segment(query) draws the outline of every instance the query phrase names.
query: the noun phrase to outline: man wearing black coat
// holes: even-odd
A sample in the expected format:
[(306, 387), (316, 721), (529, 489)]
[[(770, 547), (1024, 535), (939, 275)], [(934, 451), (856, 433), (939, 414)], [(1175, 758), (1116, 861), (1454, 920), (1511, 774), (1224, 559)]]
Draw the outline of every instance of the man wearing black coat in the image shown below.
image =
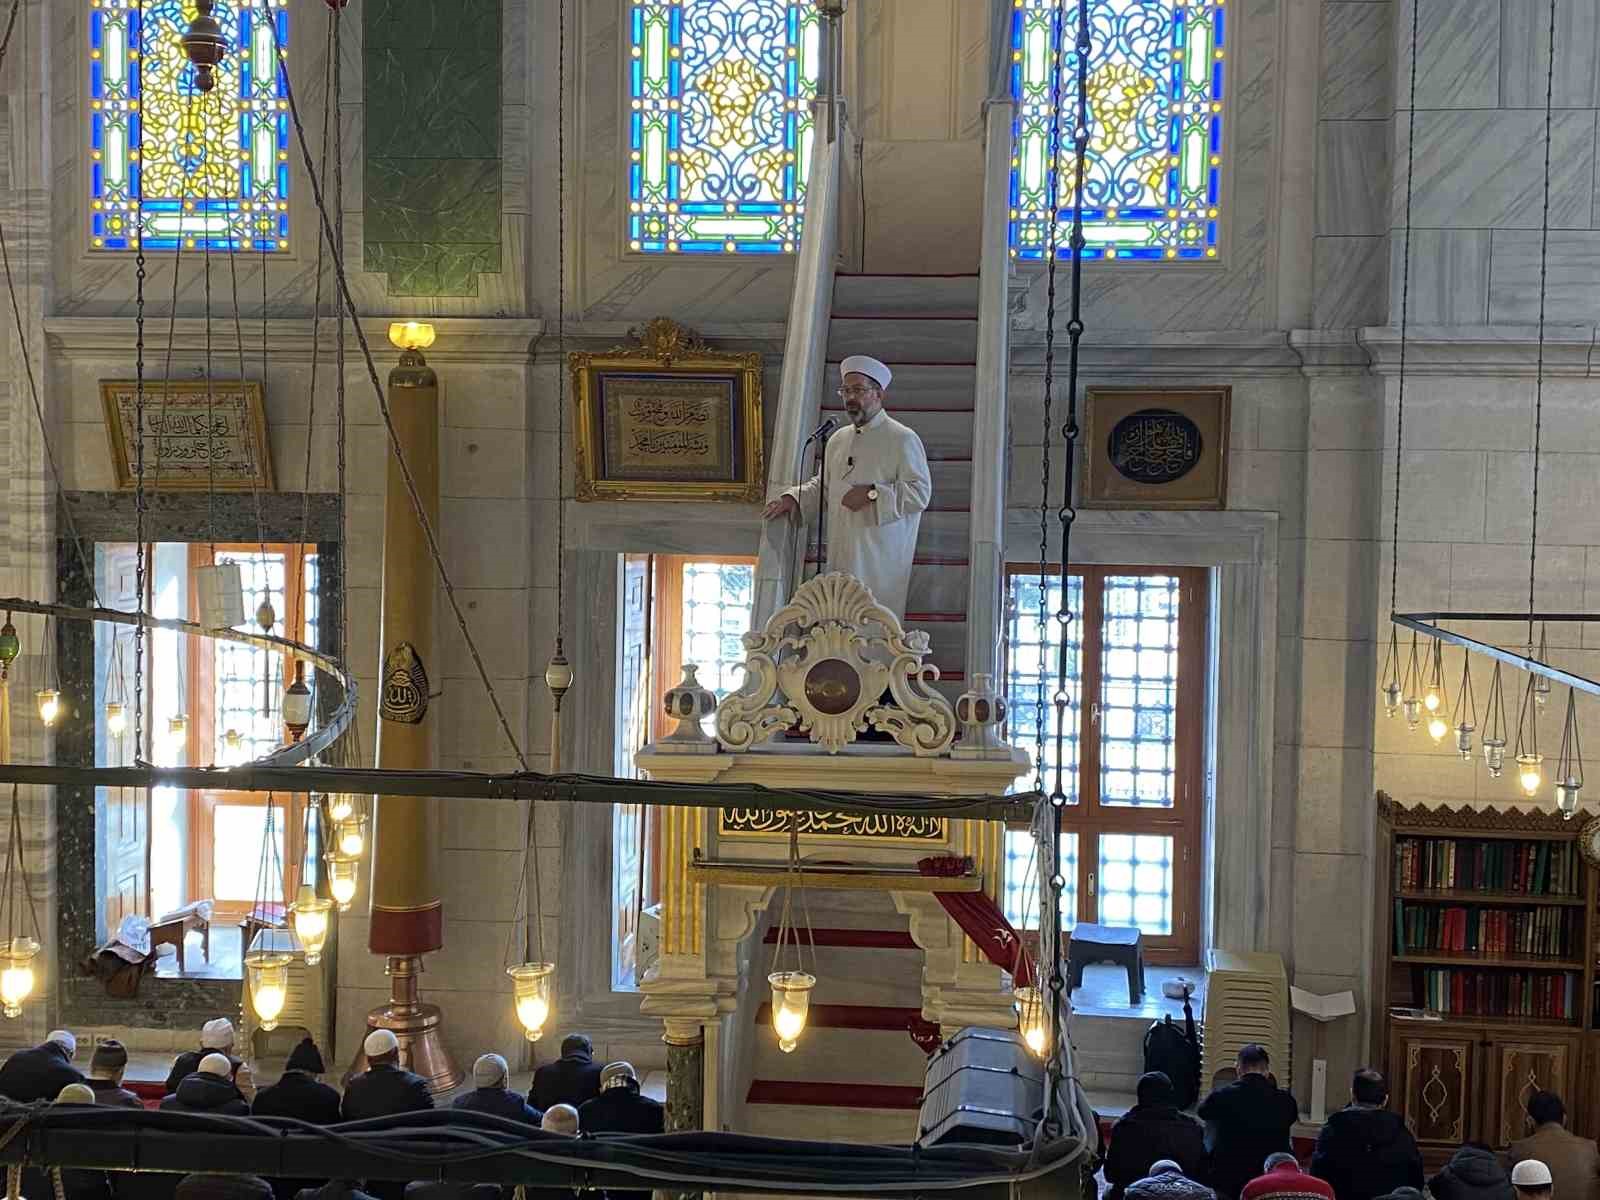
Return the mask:
[(19, 1103), (29, 1103), (42, 1100), (54, 1101), (63, 1088), (71, 1084), (84, 1082), (84, 1076), (72, 1064), (76, 1049), (76, 1038), (64, 1029), (50, 1032), (44, 1044), (12, 1054), (0, 1068), (0, 1095)]
[(1212, 1091), (1198, 1107), (1198, 1115), (1207, 1125), (1207, 1142), (1210, 1158), (1210, 1183), (1220, 1198), (1234, 1200), (1248, 1182), (1261, 1174), (1268, 1155), (1290, 1151), (1290, 1132), (1298, 1117), (1298, 1105), (1290, 1093), (1277, 1087), (1269, 1076), (1270, 1058), (1265, 1048), (1255, 1043), (1245, 1045), (1238, 1053), (1236, 1081)]
[(341, 1119), (341, 1104), (339, 1092), (317, 1078), (326, 1070), (323, 1058), (312, 1039), (308, 1037), (302, 1040), (290, 1053), (283, 1073), (278, 1082), (259, 1091), (251, 1108), (252, 1115), (294, 1118), (318, 1125), (337, 1124)]
[(563, 1039), (560, 1059), (538, 1068), (535, 1072), (528, 1099), (531, 1106), (540, 1110), (547, 1110), (557, 1104), (567, 1104), (577, 1107), (599, 1095), (601, 1066), (593, 1061), (591, 1038), (583, 1034), (572, 1034)]
[(506, 1060), (497, 1053), (487, 1053), (476, 1059), (473, 1069), (474, 1089), (456, 1098), (451, 1105), (453, 1110), (478, 1112), (539, 1127), (544, 1114), (525, 1103), (521, 1094), (508, 1089), (509, 1069)]
[(214, 1018), (202, 1026), (199, 1049), (183, 1052), (176, 1056), (166, 1083), (167, 1094), (175, 1093), (182, 1080), (199, 1069), (199, 1062), (208, 1054), (219, 1053), (229, 1059), (233, 1081), (247, 1102), (252, 1101), (255, 1093), (253, 1078), (247, 1064), (233, 1055), (236, 1033), (231, 1021), (226, 1018)]
[[(393, 1032), (387, 1029), (378, 1029), (369, 1033), (362, 1046), (370, 1069), (350, 1080), (343, 1095), (342, 1114), (344, 1121), (356, 1121), (432, 1109), (436, 1106), (426, 1080), (400, 1066), (398, 1042)], [(396, 1181), (371, 1181), (367, 1189), (378, 1200), (403, 1200), (406, 1184)]]
[[(660, 1103), (640, 1094), (640, 1082), (633, 1066), (623, 1060), (606, 1065), (600, 1074), (600, 1094), (579, 1107), (579, 1125), (584, 1134), (659, 1134), (664, 1132), (665, 1118), (664, 1108)], [(651, 1192), (609, 1189), (610, 1200), (649, 1200)]]
[(211, 1053), (201, 1059), (198, 1070), (181, 1081), (174, 1093), (164, 1098), (160, 1106), (161, 1110), (234, 1116), (248, 1116), (251, 1108), (232, 1080), (233, 1066), (225, 1054)]
[(1150, 1175), (1153, 1164), (1162, 1160), (1178, 1162), (1182, 1174), (1189, 1179), (1199, 1179), (1205, 1164), (1204, 1130), (1198, 1122), (1177, 1108), (1174, 1086), (1166, 1073), (1157, 1071), (1142, 1075), (1137, 1084), (1137, 1104), (1115, 1123), (1104, 1165), (1104, 1176), (1110, 1186), (1106, 1200), (1121, 1200), (1126, 1187)]
[(1436, 1174), (1427, 1180), (1428, 1193), (1437, 1200), (1514, 1200), (1515, 1194), (1509, 1175), (1500, 1158), (1490, 1147), (1480, 1142), (1465, 1142)]
[(1383, 1076), (1373, 1069), (1360, 1069), (1353, 1075), (1350, 1105), (1330, 1115), (1320, 1131), (1311, 1163), (1311, 1173), (1332, 1185), (1338, 1200), (1373, 1200), (1402, 1187), (1421, 1189), (1425, 1178), (1420, 1152), (1403, 1118), (1385, 1108), (1389, 1093)]

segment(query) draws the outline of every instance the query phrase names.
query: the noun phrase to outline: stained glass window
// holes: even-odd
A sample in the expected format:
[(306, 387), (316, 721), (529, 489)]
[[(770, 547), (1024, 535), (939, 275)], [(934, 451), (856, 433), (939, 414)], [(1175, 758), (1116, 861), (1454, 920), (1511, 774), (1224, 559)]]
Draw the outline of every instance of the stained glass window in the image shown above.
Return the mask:
[(632, 0), (629, 11), (630, 78), (629, 247), (635, 251), (673, 253), (779, 253), (793, 251), (798, 244), (813, 130), (810, 102), (816, 94), (819, 41), (818, 13), (810, 0)]
[[(1218, 255), (1225, 45), (1224, 5), (1216, 0), (1090, 0), (1091, 50), (1086, 79), (1090, 133), (1086, 165), (1084, 221), (1085, 258), (1129, 260), (1205, 260)], [(1017, 103), (1011, 194), (1011, 254), (1020, 260), (1043, 260), (1048, 251), (1051, 160), (1057, 172), (1058, 257), (1068, 257), (1073, 197), (1073, 131), (1077, 82), (1077, 4), (1065, 4), (1065, 30), (1057, 27), (1058, 0), (1014, 0), (1012, 94)], [(1059, 60), (1061, 113), (1059, 150), (1052, 156), (1054, 84), (1050, 64)]]
[(273, 30), (288, 45), (288, 0), (219, 0), (213, 12), (230, 47), (210, 92), (201, 92), (179, 41), (195, 11), (193, 0), (89, 0), (90, 98), (91, 246), (106, 250), (147, 249), (205, 248), (280, 252), (288, 248), (288, 117), (285, 83), (277, 66)]

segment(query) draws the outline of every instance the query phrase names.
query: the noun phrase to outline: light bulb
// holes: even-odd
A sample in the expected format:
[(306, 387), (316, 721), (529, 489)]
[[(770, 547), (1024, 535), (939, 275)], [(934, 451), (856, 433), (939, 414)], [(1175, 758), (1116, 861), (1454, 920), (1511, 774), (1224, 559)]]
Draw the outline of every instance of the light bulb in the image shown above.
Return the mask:
[(1408, 698), (1403, 701), (1402, 708), (1408, 728), (1415, 730), (1420, 723), (1422, 707), (1422, 702), (1415, 698)]
[(127, 718), (124, 704), (115, 702), (105, 704), (105, 714), (106, 726), (108, 734), (114, 737), (120, 737), (126, 730)]
[(779, 1038), (781, 1043), (787, 1042), (791, 1051), (799, 1035), (803, 1032), (806, 1025), (806, 1014), (783, 1004), (775, 1012), (773, 1018), (773, 1027)]
[(1525, 796), (1532, 798), (1536, 795), (1542, 783), (1542, 755), (1535, 753), (1517, 755), (1516, 759), (1518, 767), (1518, 783)]
[(507, 968), (507, 974), (513, 979), (515, 1012), (528, 1041), (533, 1042), (541, 1038), (550, 1015), (551, 1007), (549, 988), (555, 967), (553, 963), (526, 962)]
[(22, 1005), (33, 991), (35, 979), (31, 966), (8, 966), (0, 971), (0, 1003), (6, 1018), (15, 1018), (21, 1015)]
[(1393, 718), (1398, 714), (1402, 697), (1402, 690), (1398, 681), (1392, 681), (1382, 689), (1386, 716)]
[(1438, 711), (1441, 705), (1442, 701), (1439, 691), (1435, 688), (1429, 687), (1422, 699), (1423, 707), (1430, 713)]
[(359, 860), (345, 857), (334, 852), (325, 855), (329, 871), (329, 882), (330, 892), (340, 912), (348, 912), (357, 891)]
[(316, 896), (310, 885), (301, 885), (291, 908), (295, 933), (303, 949), (307, 965), (316, 965), (320, 960), (326, 941), (329, 928), (329, 914), (334, 902)]
[(288, 985), (288, 966), (292, 959), (286, 952), (257, 950), (246, 954), (244, 963), (248, 978), (252, 1009), (259, 1020), (261, 1029), (269, 1031), (276, 1028), (278, 1019), (286, 1006)]
[(516, 1011), (518, 1019), (526, 1031), (531, 1032), (537, 1031), (541, 1033), (549, 1015), (549, 1004), (542, 996), (531, 996), (519, 997), (516, 1002)]
[(354, 797), (344, 793), (336, 793), (328, 796), (328, 811), (329, 817), (333, 822), (338, 823), (348, 820), (354, 811)]
[(1456, 729), (1456, 745), (1459, 753), (1464, 760), (1470, 760), (1472, 755), (1472, 738), (1475, 726), (1467, 722), (1462, 722)]
[(1437, 744), (1442, 742), (1450, 728), (1444, 717), (1436, 712), (1429, 719), (1427, 729), (1430, 738)]
[(60, 715), (60, 693), (54, 689), (42, 689), (36, 692), (36, 698), (40, 719), (47, 726), (52, 726)]
[(791, 1054), (797, 1046), (799, 1037), (806, 1027), (811, 991), (816, 982), (816, 976), (800, 971), (770, 973), (771, 995), (771, 1022), (782, 1052)]
[(341, 855), (352, 858), (359, 858), (365, 851), (365, 819), (348, 821), (337, 827), (337, 847)]
[(1023, 986), (1015, 989), (1014, 994), (1019, 1033), (1031, 1053), (1039, 1059), (1045, 1057), (1048, 1047), (1047, 1031), (1042, 997), (1038, 989), (1032, 986)]
[(270, 1030), (276, 1026), (278, 1016), (282, 1013), (286, 1000), (286, 990), (277, 984), (262, 984), (253, 991), (253, 1006), (260, 1020), (262, 1029)]

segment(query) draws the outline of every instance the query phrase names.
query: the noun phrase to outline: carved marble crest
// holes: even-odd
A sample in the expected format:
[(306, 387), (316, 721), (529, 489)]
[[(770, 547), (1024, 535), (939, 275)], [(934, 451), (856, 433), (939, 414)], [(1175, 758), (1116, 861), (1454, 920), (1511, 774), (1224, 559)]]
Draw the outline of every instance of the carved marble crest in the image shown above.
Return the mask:
[[(923, 661), (930, 647), (925, 631), (904, 631), (894, 613), (879, 604), (860, 580), (844, 572), (815, 576), (799, 588), (790, 603), (773, 614), (764, 630), (747, 632), (742, 639), (747, 652), (745, 686), (719, 703), (717, 717), (718, 740), (729, 750), (743, 751), (781, 731), (798, 729), (831, 753), (837, 753), (868, 728), (884, 731), (920, 757), (947, 753), (954, 737), (954, 715), (948, 703), (929, 685), (938, 678), (938, 668)], [(892, 702), (879, 702), (887, 689)]]

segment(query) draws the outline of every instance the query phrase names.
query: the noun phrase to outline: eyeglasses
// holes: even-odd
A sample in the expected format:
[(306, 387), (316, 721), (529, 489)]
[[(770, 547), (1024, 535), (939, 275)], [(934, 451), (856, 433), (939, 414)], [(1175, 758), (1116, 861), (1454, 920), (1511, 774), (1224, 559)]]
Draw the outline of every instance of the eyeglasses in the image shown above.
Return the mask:
[(874, 389), (867, 385), (850, 385), (839, 388), (837, 393), (840, 397), (863, 396), (871, 394)]

